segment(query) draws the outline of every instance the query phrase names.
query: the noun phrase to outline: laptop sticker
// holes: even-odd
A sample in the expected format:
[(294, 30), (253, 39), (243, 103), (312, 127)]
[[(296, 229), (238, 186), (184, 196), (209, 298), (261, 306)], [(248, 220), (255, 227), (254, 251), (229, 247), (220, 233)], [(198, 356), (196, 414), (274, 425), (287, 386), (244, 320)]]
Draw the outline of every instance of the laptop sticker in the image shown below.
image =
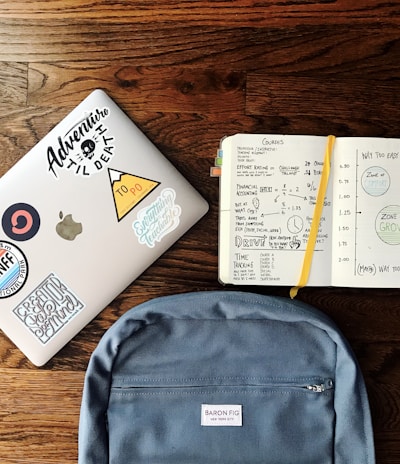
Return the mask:
[(34, 237), (40, 228), (40, 216), (36, 209), (31, 205), (24, 203), (17, 203), (7, 208), (2, 217), (2, 226), (4, 231), (8, 237), (16, 241), (25, 241)]
[(5, 241), (0, 241), (0, 298), (7, 298), (17, 293), (25, 284), (28, 274), (28, 263), (22, 251), (15, 245)]
[(12, 310), (14, 314), (27, 329), (44, 345), (48, 342), (69, 322), (86, 306), (77, 296), (55, 273), (52, 273), (42, 281), (17, 307)]
[(120, 221), (158, 186), (160, 182), (144, 178), (127, 173), (112, 169), (108, 169), (111, 186), (113, 194), (114, 202), (118, 221)]
[(59, 135), (54, 143), (47, 148), (48, 171), (58, 180), (60, 170), (66, 170), (80, 176), (87, 177), (102, 171), (110, 162), (114, 154), (115, 147), (114, 142), (114, 138), (109, 129), (104, 122), (112, 112), (105, 106), (104, 108), (95, 108), (90, 113), (85, 115), (65, 132)]
[(132, 225), (134, 231), (139, 240), (139, 243), (143, 244), (151, 248), (155, 247), (156, 242), (160, 242), (168, 234), (177, 228), (180, 222), (180, 217), (182, 210), (180, 206), (175, 204), (176, 192), (171, 188), (165, 188), (157, 199), (147, 207), (138, 212), (137, 218)]

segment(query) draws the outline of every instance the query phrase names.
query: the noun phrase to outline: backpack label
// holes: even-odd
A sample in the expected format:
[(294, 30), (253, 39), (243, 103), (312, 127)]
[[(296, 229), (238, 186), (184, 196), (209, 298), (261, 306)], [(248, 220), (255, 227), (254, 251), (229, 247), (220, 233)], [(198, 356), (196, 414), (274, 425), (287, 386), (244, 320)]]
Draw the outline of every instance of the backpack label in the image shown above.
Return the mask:
[(242, 405), (231, 405), (201, 404), (201, 426), (242, 426)]

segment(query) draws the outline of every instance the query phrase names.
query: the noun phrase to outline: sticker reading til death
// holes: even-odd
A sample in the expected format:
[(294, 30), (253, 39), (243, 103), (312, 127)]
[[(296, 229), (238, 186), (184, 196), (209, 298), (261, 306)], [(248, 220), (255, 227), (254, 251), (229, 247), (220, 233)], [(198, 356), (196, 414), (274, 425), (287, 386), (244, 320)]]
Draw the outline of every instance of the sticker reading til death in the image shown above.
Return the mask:
[(94, 108), (89, 114), (85, 114), (81, 119), (74, 124), (64, 133), (59, 135), (54, 143), (48, 146), (47, 151), (48, 170), (57, 180), (59, 176), (59, 170), (66, 170), (80, 176), (87, 177), (101, 171), (109, 164), (113, 157), (115, 149), (114, 138), (109, 129), (104, 122), (112, 112), (108, 107), (102, 108)]

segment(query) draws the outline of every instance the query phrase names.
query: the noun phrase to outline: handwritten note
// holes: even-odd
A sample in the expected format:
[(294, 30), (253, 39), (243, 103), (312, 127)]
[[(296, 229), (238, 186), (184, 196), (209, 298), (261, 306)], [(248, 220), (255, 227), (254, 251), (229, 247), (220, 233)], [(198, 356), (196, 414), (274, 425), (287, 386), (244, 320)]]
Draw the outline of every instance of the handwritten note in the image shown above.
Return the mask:
[(332, 259), (335, 270), (334, 281), (339, 285), (364, 286), (397, 286), (400, 281), (400, 170), (400, 141), (393, 139), (344, 138), (340, 140), (335, 160), (334, 213), (333, 243), (336, 251)]
[[(220, 278), (222, 282), (255, 285), (296, 285), (300, 273), (307, 243), (323, 166), (326, 137), (273, 135), (239, 134), (222, 140), (223, 160), (221, 181), (220, 228), (219, 250), (220, 254)], [(332, 158), (331, 174), (318, 233), (308, 285), (319, 285), (397, 287), (400, 279), (400, 141), (396, 139), (358, 138), (337, 138)]]
[[(323, 163), (326, 137), (316, 138), (310, 143), (302, 136), (290, 138), (283, 136), (248, 136), (234, 136), (228, 149), (224, 149), (223, 170), (228, 169), (232, 173), (227, 184), (221, 181), (222, 202), (221, 209), (229, 211), (227, 224), (221, 224), (230, 240), (224, 243), (225, 232), (221, 236), (221, 246), (229, 248), (228, 258), (231, 278), (233, 282), (247, 282), (245, 283), (292, 285), (298, 278), (310, 230)], [(323, 266), (325, 253), (330, 260), (331, 200), (327, 197), (325, 201), (324, 209), (320, 224), (315, 253), (319, 255), (319, 266)], [(324, 274), (330, 279), (329, 269)]]

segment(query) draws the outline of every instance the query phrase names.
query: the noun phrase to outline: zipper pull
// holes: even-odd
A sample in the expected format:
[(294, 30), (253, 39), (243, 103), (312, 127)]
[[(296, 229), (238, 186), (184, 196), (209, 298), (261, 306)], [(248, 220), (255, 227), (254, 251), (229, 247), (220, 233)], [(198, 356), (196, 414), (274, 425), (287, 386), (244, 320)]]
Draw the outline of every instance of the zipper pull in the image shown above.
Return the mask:
[(326, 392), (324, 391), (329, 390), (333, 388), (333, 381), (330, 379), (329, 379), (323, 383), (319, 384), (310, 385), (306, 386), (307, 389), (314, 392), (319, 393)]

